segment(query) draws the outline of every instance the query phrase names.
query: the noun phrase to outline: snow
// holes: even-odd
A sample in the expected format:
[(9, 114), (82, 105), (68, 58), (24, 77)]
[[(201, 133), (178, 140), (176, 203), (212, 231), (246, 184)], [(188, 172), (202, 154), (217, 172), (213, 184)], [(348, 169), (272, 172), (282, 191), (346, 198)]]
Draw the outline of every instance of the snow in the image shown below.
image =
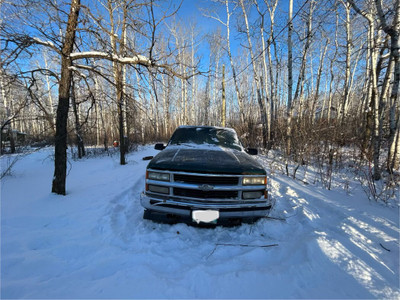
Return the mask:
[(44, 41), (37, 37), (33, 37), (32, 40), (37, 43), (42, 45), (47, 46), (56, 50), (60, 50), (54, 45), (54, 43), (50, 41)]
[(75, 66), (71, 66), (69, 67), (68, 68), (68, 69), (76, 72), (83, 78), (87, 78), (87, 76), (85, 74), (81, 73), (79, 69)]
[[(218, 151), (235, 152), (233, 151), (244, 151), (242, 147), (239, 145), (233, 145), (239, 148), (239, 147), (243, 150), (234, 149), (226, 147), (223, 145), (212, 144), (204, 142), (203, 144), (199, 144), (193, 143), (188, 142), (188, 143), (171, 144), (167, 146), (167, 149), (171, 150), (178, 149), (178, 150), (185, 149), (207, 150)], [(213, 141), (218, 142), (218, 139)]]
[[(399, 298), (399, 206), (388, 207), (368, 200), (362, 190), (353, 181), (351, 193), (338, 189), (328, 191), (314, 184), (306, 184), (272, 171), (269, 177), (270, 194), (276, 202), (269, 219), (263, 219), (255, 223), (234, 227), (200, 228), (183, 224), (170, 225), (158, 224), (142, 219), (143, 210), (140, 204), (139, 195), (144, 185), (144, 176), (147, 162), (141, 158), (158, 153), (149, 146), (129, 155), (127, 165), (120, 167), (118, 155), (85, 159), (78, 161), (69, 160), (66, 197), (50, 194), (53, 171), (52, 149), (45, 149), (20, 158), (12, 169), (12, 175), (1, 180), (1, 298), (39, 298), (43, 299), (72, 298), (318, 298)], [(268, 169), (269, 159), (259, 159)]]
[(109, 53), (97, 51), (88, 51), (84, 52), (75, 52), (70, 54), (70, 58), (74, 60), (86, 58), (102, 58), (110, 60), (119, 62), (125, 64), (136, 64), (151, 65), (151, 60), (146, 57), (142, 55), (137, 55), (130, 57), (123, 57), (116, 55), (110, 55)]

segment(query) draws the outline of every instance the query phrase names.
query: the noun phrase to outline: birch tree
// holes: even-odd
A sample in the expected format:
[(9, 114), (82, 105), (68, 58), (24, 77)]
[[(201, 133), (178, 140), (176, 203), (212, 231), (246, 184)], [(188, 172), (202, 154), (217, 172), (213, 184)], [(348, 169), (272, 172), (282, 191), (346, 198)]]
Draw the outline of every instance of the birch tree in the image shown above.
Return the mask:
[[(373, 155), (374, 171), (373, 176), (375, 180), (379, 180), (381, 177), (380, 162), (379, 163), (382, 135), (382, 109), (383, 103), (380, 103), (380, 99), (382, 99), (379, 95), (378, 79), (380, 71), (380, 67), (378, 67), (379, 51), (377, 44), (379, 43), (380, 35), (376, 35), (376, 20), (379, 14), (383, 17), (382, 8), (380, 1), (375, 1), (375, 7), (368, 4), (366, 10), (362, 10), (353, 0), (348, 0), (353, 9), (367, 20), (368, 24), (368, 44), (370, 49), (371, 81), (372, 92), (370, 102), (370, 107), (373, 114), (373, 128), (372, 141)], [(398, 42), (393, 49), (398, 52)], [(395, 17), (394, 25), (398, 23)], [(367, 126), (371, 124), (371, 121), (367, 122)], [(398, 3), (397, 5), (396, 11), (398, 11)], [(398, 37), (398, 33), (393, 35)], [(384, 20), (380, 19), (381, 23)]]
[(339, 117), (343, 123), (345, 119), (347, 114), (349, 102), (350, 88), (351, 58), (353, 43), (352, 39), (351, 24), (351, 19), (350, 14), (351, 4), (342, 0), (341, 1), (345, 9), (346, 15), (345, 25), (346, 31), (346, 61), (344, 87), (344, 92), (343, 101), (341, 105), (341, 109)]
[[(261, 90), (262, 86), (261, 83), (261, 79), (257, 72), (256, 62), (256, 58), (254, 54), (252, 42), (251, 40), (249, 24), (246, 10), (244, 4), (243, 0), (239, 0), (240, 5), (242, 10), (243, 16), (245, 22), (245, 26), (248, 44), (249, 45), (248, 49), (250, 54), (251, 63), (253, 68), (253, 74), (255, 82), (257, 93), (257, 99), (259, 107), (261, 117), (263, 141), (263, 148), (266, 149), (267, 147), (267, 141), (268, 139), (267, 134), (268, 130), (267, 128), (268, 124), (267, 119), (267, 115), (265, 105), (265, 101), (262, 95)], [(265, 56), (264, 58), (264, 64), (265, 62)], [(262, 36), (263, 38), (263, 33)]]
[(241, 124), (244, 125), (245, 122), (244, 103), (243, 97), (240, 91), (239, 84), (236, 67), (233, 60), (233, 56), (231, 48), (231, 17), (233, 13), (233, 10), (231, 10), (231, 2), (228, 0), (224, 0), (226, 1), (220, 0), (222, 1), (218, 2), (225, 6), (226, 16), (226, 21), (223, 21), (221, 17), (217, 13), (213, 12), (205, 12), (205, 15), (217, 21), (221, 24), (226, 28), (226, 46), (224, 47), (228, 56), (232, 72), (232, 74), (235, 90), (236, 97), (238, 102), (240, 119)]
[(393, 62), (394, 66), (393, 82), (390, 97), (390, 101), (389, 126), (390, 130), (389, 141), (389, 147), (387, 159), (387, 168), (391, 173), (400, 166), (400, 140), (399, 136), (400, 132), (399, 114), (396, 119), (396, 111), (398, 108), (400, 84), (400, 42), (399, 38), (400, 32), (400, 1), (398, 0), (394, 1), (393, 7), (388, 8), (394, 10), (394, 16), (391, 24), (387, 24), (389, 23), (387, 19), (388, 12), (384, 12), (381, 0), (375, 0), (375, 3), (379, 20), (380, 26), (384, 32), (390, 36), (390, 61)]
[(288, 87), (287, 98), (288, 96), (287, 105), (287, 119), (286, 142), (286, 154), (288, 157), (291, 153), (292, 141), (292, 128), (293, 106), (292, 102), (293, 84), (293, 46), (292, 42), (293, 24), (293, 0), (289, 0), (288, 26), (288, 40), (287, 44), (288, 48)]

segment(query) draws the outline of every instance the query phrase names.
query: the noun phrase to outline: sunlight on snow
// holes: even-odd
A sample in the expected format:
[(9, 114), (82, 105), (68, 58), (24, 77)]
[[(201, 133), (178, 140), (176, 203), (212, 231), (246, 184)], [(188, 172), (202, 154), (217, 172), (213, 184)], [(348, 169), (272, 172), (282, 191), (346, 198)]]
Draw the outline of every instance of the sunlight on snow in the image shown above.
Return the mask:
[(286, 195), (296, 198), (302, 203), (308, 204), (308, 203), (305, 199), (301, 199), (297, 197), (299, 197), (295, 190), (289, 187), (287, 187), (287, 190)]
[(310, 204), (309, 203), (308, 201), (303, 198), (300, 198), (296, 192), (296, 191), (289, 187), (288, 186), (286, 194), (294, 198), (293, 199), (292, 201), (297, 204), (297, 207), (301, 207), (305, 216), (311, 221), (316, 220), (314, 219), (318, 219), (321, 217), (316, 213), (312, 212), (306, 205)]
[[(371, 218), (371, 219), (377, 223), (378, 223), (386, 227), (387, 227), (396, 232), (396, 235), (398, 235), (400, 234), (399, 225), (389, 221), (380, 217), (370, 215), (366, 214), (364, 215), (366, 215)], [(383, 231), (378, 230), (381, 232)], [(366, 224), (365, 222), (364, 224)], [(373, 226), (372, 228), (374, 228)]]
[(320, 217), (317, 213), (313, 213), (312, 211), (305, 207), (304, 206), (303, 211), (304, 215), (311, 221), (316, 220), (314, 219), (319, 219)]
[[(321, 249), (327, 256), (330, 260), (350, 275), (370, 292), (377, 297), (380, 298), (395, 294), (393, 290), (385, 284), (385, 279), (372, 268), (363, 261), (355, 256), (337, 240), (329, 240), (325, 237), (319, 237), (317, 241)], [(384, 289), (378, 290), (373, 287), (385, 285)], [(377, 284), (376, 281), (380, 281), (380, 284)]]
[(342, 228), (344, 232), (348, 234), (350, 236), (350, 240), (351, 242), (369, 255), (376, 261), (382, 265), (392, 273), (395, 274), (394, 271), (389, 268), (373, 251), (377, 252), (381, 252), (372, 245), (372, 241), (356, 229), (353, 227), (347, 224), (343, 224), (341, 228)]
[[(352, 216), (346, 218), (354, 224), (358, 226), (362, 229), (370, 233), (380, 237), (386, 242), (397, 241), (396, 237), (392, 237), (388, 235), (383, 231), (373, 226), (355, 218)], [(384, 224), (384, 225), (389, 227), (393, 230), (398, 234), (400, 234), (400, 232), (398, 228), (394, 228), (390, 226), (388, 225), (390, 224)], [(379, 221), (374, 218), (373, 219), (375, 221)]]

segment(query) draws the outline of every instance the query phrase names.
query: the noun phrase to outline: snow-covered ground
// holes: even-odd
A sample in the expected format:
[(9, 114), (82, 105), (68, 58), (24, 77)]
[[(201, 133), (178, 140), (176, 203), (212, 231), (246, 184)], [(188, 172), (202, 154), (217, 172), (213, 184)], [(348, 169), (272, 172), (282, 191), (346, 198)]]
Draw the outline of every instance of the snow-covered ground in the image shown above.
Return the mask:
[[(22, 158), (13, 166), (12, 175), (1, 180), (1, 298), (209, 298), (399, 298), (399, 205), (386, 206), (368, 201), (362, 190), (356, 188), (356, 181), (350, 194), (340, 189), (328, 191), (313, 184), (306, 185), (301, 181), (291, 179), (276, 172), (270, 175), (270, 194), (277, 202), (269, 215), (278, 219), (263, 219), (254, 224), (228, 228), (205, 229), (180, 224), (174, 225), (158, 224), (142, 219), (143, 210), (139, 202), (139, 195), (144, 185), (144, 175), (147, 162), (142, 157), (157, 153), (149, 146), (129, 155), (127, 166), (120, 166), (117, 155), (70, 161), (67, 183), (68, 196), (59, 196), (50, 193), (53, 168), (50, 149), (45, 149)], [(267, 167), (268, 159), (261, 159)]]

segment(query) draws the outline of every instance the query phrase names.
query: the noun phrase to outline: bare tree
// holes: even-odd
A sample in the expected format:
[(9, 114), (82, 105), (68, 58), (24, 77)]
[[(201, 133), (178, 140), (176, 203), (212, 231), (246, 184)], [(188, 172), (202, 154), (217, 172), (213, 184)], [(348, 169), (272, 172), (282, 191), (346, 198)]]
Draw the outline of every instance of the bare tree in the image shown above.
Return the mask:
[(225, 7), (226, 13), (226, 21), (224, 22), (218, 14), (219, 13), (215, 13), (205, 12), (205, 15), (217, 21), (221, 24), (226, 28), (226, 50), (231, 67), (235, 90), (236, 96), (238, 101), (240, 118), (241, 124), (244, 125), (245, 119), (243, 98), (240, 91), (239, 87), (239, 83), (237, 75), (237, 71), (233, 59), (233, 55), (231, 49), (231, 17), (233, 13), (231, 9), (229, 0), (224, 0), (226, 1), (221, 0), (221, 5), (223, 2)]
[(292, 42), (293, 26), (293, 0), (289, 0), (288, 28), (288, 85), (288, 89), (287, 96), (288, 94), (287, 107), (287, 127), (286, 136), (287, 134), (286, 141), (286, 154), (288, 157), (291, 153), (292, 133), (292, 128), (293, 106), (292, 100), (293, 78), (293, 46)]
[[(12, 63), (31, 46), (47, 47), (61, 57), (60, 76), (58, 94), (58, 102), (56, 124), (55, 147), (55, 169), (52, 187), (54, 193), (65, 195), (66, 171), (67, 127), (72, 71), (78, 69), (89, 71), (97, 71), (91, 66), (78, 63), (83, 61), (90, 62), (97, 59), (109, 61), (117, 66), (124, 64), (137, 67), (143, 67), (147, 70), (161, 70), (169, 75), (182, 77), (172, 64), (163, 61), (161, 57), (153, 57), (156, 39), (155, 32), (158, 27), (165, 19), (174, 14), (176, 10), (169, 14), (165, 13), (159, 20), (155, 20), (153, 12), (153, 2), (148, 5), (150, 19), (149, 23), (150, 41), (147, 56), (140, 54), (136, 51), (131, 49), (125, 54), (125, 50), (109, 52), (97, 51), (81, 51), (73, 52), (74, 48), (76, 32), (78, 27), (78, 19), (81, 9), (80, 0), (71, 0), (67, 25), (64, 33), (54, 32), (54, 28), (47, 27), (35, 18), (29, 19), (21, 12), (18, 17), (20, 21), (28, 28), (40, 33), (41, 38), (29, 35), (24, 32), (19, 32), (20, 28), (2, 28), (3, 35), (7, 37), (7, 41), (11, 41), (16, 47), (10, 49), (7, 60)], [(38, 9), (45, 24), (46, 19), (61, 25), (63, 21), (58, 15), (60, 7), (50, 1), (51, 10), (46, 8), (44, 3), (35, 3), (34, 9)], [(99, 18), (95, 17), (85, 6), (85, 24), (90, 26), (94, 24), (99, 25)], [(83, 28), (80, 32), (87, 30), (88, 38), (95, 39), (102, 36), (93, 34), (94, 30), (87, 27)], [(123, 88), (121, 87), (122, 79), (115, 82), (118, 86), (117, 90), (120, 94), (117, 98), (122, 99)], [(32, 15), (31, 7), (25, 2), (24, 13)], [(123, 125), (120, 117), (120, 131), (123, 135)], [(122, 101), (117, 102), (122, 106)]]
[[(380, 162), (379, 163), (382, 135), (383, 109), (384, 103), (382, 102), (384, 98), (380, 97), (380, 93), (378, 85), (378, 80), (381, 69), (382, 59), (382, 52), (379, 53), (379, 49), (376, 45), (380, 42), (381, 36), (376, 37), (376, 21), (378, 18), (385, 32), (391, 36), (391, 41), (395, 43), (390, 49), (397, 54), (390, 52), (396, 64), (396, 55), (397, 57), (397, 68), (399, 68), (399, 56), (398, 52), (399, 46), (398, 42), (399, 32), (395, 33), (395, 28), (398, 28), (399, 20), (399, 1), (396, 1), (396, 16), (391, 27), (388, 26), (384, 17), (381, 3), (379, 0), (375, 1), (375, 6), (369, 5), (367, 6), (366, 10), (362, 10), (353, 0), (348, 0), (353, 9), (367, 20), (368, 24), (368, 32), (370, 53), (371, 77), (371, 82), (372, 90), (370, 102), (371, 111), (373, 112), (373, 131), (372, 138), (373, 152), (374, 172), (373, 176), (375, 180), (379, 180), (381, 177)], [(399, 83), (396, 84), (396, 74), (392, 91), (393, 99), (397, 98)], [(367, 125), (371, 126), (372, 121), (367, 121)], [(393, 88), (395, 89), (394, 96), (393, 93)], [(398, 75), (397, 80), (400, 79)]]
[[(263, 97), (261, 92), (262, 86), (261, 81), (262, 81), (257, 72), (256, 62), (256, 58), (253, 51), (252, 41), (251, 40), (249, 24), (246, 9), (245, 9), (243, 0), (239, 1), (241, 7), (245, 24), (247, 39), (248, 42), (251, 62), (253, 69), (253, 74), (256, 86), (257, 93), (257, 97), (261, 118), (262, 128), (263, 134), (263, 148), (265, 149), (267, 148), (268, 134), (267, 135), (268, 130), (267, 125), (268, 127), (267, 115), (265, 105), (265, 101)], [(264, 58), (264, 64), (265, 62), (265, 56)], [(263, 30), (261, 32), (263, 33)], [(264, 48), (263, 51), (264, 54)]]
[(400, 128), (399, 119), (399, 115), (396, 120), (396, 105), (398, 108), (398, 101), (400, 86), (400, 42), (399, 38), (400, 32), (400, 1), (398, 0), (394, 1), (394, 6), (388, 8), (394, 10), (394, 15), (391, 26), (388, 24), (387, 15), (389, 14), (384, 12), (381, 0), (375, 0), (375, 4), (381, 28), (390, 36), (390, 60), (394, 62), (394, 75), (392, 88), (390, 98), (390, 117), (389, 126), (390, 130), (389, 143), (389, 150), (387, 160), (387, 167), (390, 172), (399, 167), (399, 153), (400, 149), (399, 138), (399, 132)]
[(67, 160), (67, 156), (66, 152), (67, 148), (67, 126), (72, 73), (71, 69), (72, 63), (70, 56), (73, 50), (80, 9), (80, 0), (71, 0), (70, 12), (69, 12), (67, 28), (66, 29), (64, 41), (61, 52), (61, 74), (59, 84), (59, 95), (56, 122), (55, 147), (55, 167), (52, 188), (52, 192), (63, 195), (66, 195), (66, 182)]

